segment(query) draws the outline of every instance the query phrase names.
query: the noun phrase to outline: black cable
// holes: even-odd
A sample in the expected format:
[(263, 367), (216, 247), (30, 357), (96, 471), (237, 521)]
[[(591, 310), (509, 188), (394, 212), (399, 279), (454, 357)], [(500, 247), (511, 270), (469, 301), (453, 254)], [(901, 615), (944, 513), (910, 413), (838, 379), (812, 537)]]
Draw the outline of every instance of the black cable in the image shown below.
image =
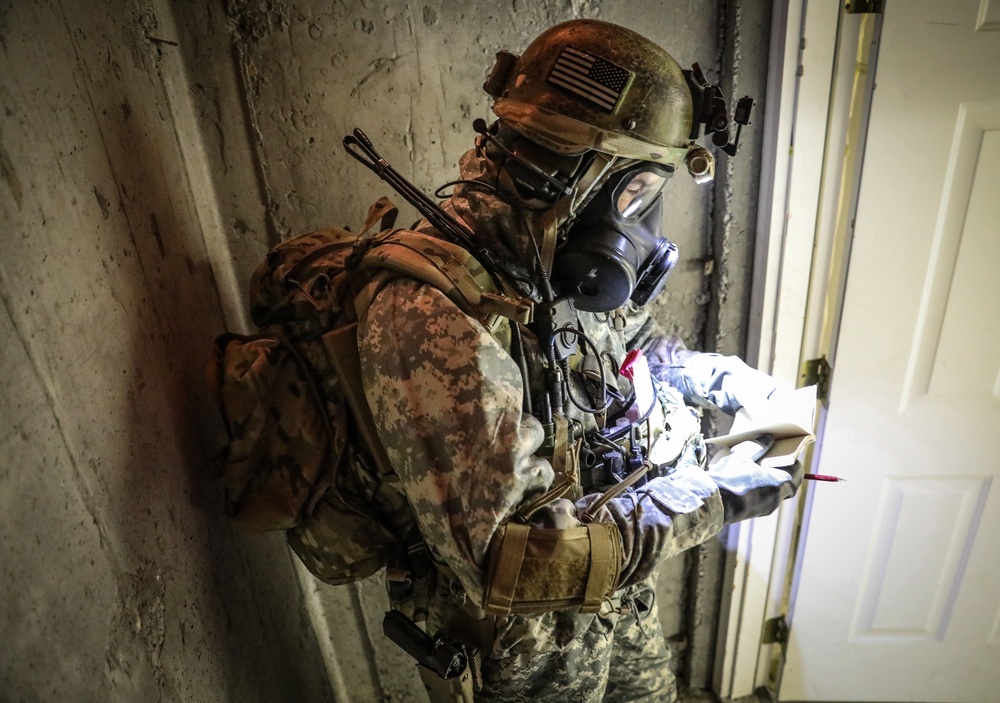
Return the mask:
[(522, 337), (519, 324), (513, 320), (509, 321), (511, 332), (511, 350), (515, 361), (519, 369), (522, 380), (522, 388), (523, 396), (522, 407), (524, 412), (530, 415), (534, 415), (531, 393), (530, 379), (529, 372), (527, 367)]
[(549, 345), (549, 351), (550, 359), (555, 359), (554, 344), (557, 335), (567, 333), (575, 335), (585, 346), (589, 346), (594, 353), (593, 355), (598, 361), (601, 379), (600, 384), (602, 397), (605, 401), (601, 407), (595, 408), (583, 405), (574, 395), (567, 361), (563, 361), (561, 365), (563, 370), (564, 381), (567, 391), (567, 396), (574, 406), (582, 412), (594, 415), (602, 413), (611, 405), (614, 400), (608, 392), (603, 363), (600, 352), (595, 344), (584, 332), (569, 325), (564, 325), (553, 332)]
[(587, 434), (587, 439), (596, 443), (601, 444), (606, 447), (615, 451), (620, 451), (622, 447), (600, 434), (600, 432), (592, 432)]
[[(610, 440), (615, 441), (624, 437), (626, 433), (630, 431), (632, 426), (640, 424), (648, 420), (654, 410), (659, 402), (659, 398), (654, 388), (653, 400), (650, 406), (641, 417), (636, 420), (635, 422), (609, 433), (605, 436)], [(653, 383), (656, 383), (654, 379)]]

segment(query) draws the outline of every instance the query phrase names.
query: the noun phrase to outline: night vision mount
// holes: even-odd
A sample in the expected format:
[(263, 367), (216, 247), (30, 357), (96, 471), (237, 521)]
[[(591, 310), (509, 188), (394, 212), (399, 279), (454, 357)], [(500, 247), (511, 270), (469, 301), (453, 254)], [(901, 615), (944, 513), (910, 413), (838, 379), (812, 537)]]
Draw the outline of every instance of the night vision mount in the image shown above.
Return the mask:
[(737, 100), (733, 121), (736, 125), (735, 135), (730, 139), (728, 108), (720, 86), (710, 84), (705, 77), (698, 63), (694, 63), (691, 69), (683, 71), (692, 96), (693, 106), (693, 118), (690, 138), (695, 141), (700, 135), (703, 124), (705, 136), (711, 135), (713, 144), (730, 156), (736, 156), (742, 126), (749, 125), (751, 112), (755, 102), (753, 98), (745, 96)]

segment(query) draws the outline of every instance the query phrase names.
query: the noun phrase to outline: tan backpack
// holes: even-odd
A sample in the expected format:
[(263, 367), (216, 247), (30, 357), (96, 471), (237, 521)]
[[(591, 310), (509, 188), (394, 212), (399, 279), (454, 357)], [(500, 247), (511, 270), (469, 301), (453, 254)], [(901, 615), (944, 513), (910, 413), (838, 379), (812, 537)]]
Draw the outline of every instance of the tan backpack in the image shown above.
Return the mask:
[[(273, 247), (250, 280), (250, 314), (260, 331), (253, 335), (223, 334), (217, 338), (209, 373), (228, 438), (215, 460), (225, 483), (226, 511), (238, 526), (249, 531), (285, 530), (291, 547), (318, 578), (335, 585), (362, 579), (402, 556), (420, 536), (380, 441), (363, 394), (356, 334), (357, 321), (382, 286), (395, 276), (407, 276), (436, 286), (467, 314), (478, 319), (503, 343), (510, 332), (505, 318), (525, 320), (530, 308), (498, 292), (488, 274), (464, 248), (420, 232), (389, 229), (395, 218), (396, 208), (384, 198), (373, 205), (361, 235), (335, 228), (302, 235)], [(366, 234), (378, 220), (383, 224), (380, 233)]]

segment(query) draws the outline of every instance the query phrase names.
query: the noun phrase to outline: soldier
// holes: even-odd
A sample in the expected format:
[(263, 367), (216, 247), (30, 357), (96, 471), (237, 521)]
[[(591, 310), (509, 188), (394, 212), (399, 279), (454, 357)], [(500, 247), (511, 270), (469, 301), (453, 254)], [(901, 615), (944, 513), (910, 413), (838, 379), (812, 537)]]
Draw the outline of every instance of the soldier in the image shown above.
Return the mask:
[[(752, 460), (762, 447), (748, 442), (706, 468), (698, 408), (717, 408), (729, 413), (785, 390), (737, 358), (687, 351), (680, 342), (663, 336), (644, 306), (660, 291), (678, 253), (662, 234), (662, 187), (682, 167), (701, 181), (710, 173), (711, 155), (692, 141), (692, 92), (679, 66), (667, 52), (629, 29), (594, 20), (575, 20), (545, 31), (518, 57), (502, 52), (486, 84), (498, 121), (479, 125), (476, 146), (460, 159), (461, 175), (444, 209), (473, 232), (477, 243), (497, 261), (504, 295), (533, 302), (533, 322), (508, 321), (498, 333), (466, 314), (436, 287), (401, 276), (385, 282), (359, 321), (362, 384), (378, 431), (434, 566), (427, 606), (427, 629), (465, 643), (480, 656), (476, 701), (674, 701), (676, 688), (654, 602), (654, 587), (661, 562), (714, 536), (724, 524), (770, 513), (800, 485), (800, 466), (767, 470)], [(424, 220), (417, 230), (444, 237)]]

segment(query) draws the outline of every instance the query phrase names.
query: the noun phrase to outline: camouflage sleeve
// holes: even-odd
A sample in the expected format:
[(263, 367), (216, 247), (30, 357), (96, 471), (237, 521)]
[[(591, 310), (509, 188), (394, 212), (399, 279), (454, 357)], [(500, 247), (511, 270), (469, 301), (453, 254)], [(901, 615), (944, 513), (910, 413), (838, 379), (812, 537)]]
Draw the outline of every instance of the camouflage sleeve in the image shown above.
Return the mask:
[(546, 491), (555, 476), (548, 462), (533, 456), (543, 440), (542, 426), (531, 415), (522, 415), (522, 382), (516, 363), (480, 324), (460, 311), (444, 294), (431, 286), (406, 279), (396, 279), (380, 292), (358, 328), (364, 390), (389, 458), (399, 476), (424, 538), (455, 573), (473, 600), (482, 603), (482, 585), (486, 551), (497, 528), (525, 498)]

